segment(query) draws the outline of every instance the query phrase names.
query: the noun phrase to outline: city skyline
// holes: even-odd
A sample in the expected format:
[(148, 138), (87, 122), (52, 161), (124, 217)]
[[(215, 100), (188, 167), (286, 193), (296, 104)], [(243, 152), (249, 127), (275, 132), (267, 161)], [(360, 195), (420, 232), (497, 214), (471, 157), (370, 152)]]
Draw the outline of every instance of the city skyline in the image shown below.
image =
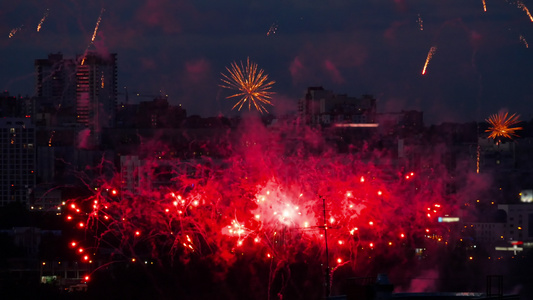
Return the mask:
[[(0, 32), (6, 33), (0, 40), (1, 55), (4, 67), (0, 73), (1, 88), (11, 93), (32, 96), (35, 92), (34, 60), (59, 51), (67, 57), (74, 57), (90, 49), (103, 53), (117, 53), (119, 93), (127, 86), (131, 95), (140, 94), (150, 95), (161, 93), (167, 95), (172, 105), (182, 104), (190, 113), (203, 116), (234, 115), (234, 101), (226, 99), (230, 92), (220, 87), (220, 76), (233, 61), (245, 61), (248, 57), (274, 81), (272, 113), (277, 114), (296, 110), (297, 102), (308, 86), (322, 86), (339, 94), (357, 95), (370, 94), (377, 98), (379, 111), (423, 110), (426, 123), (481, 121), (500, 111), (520, 114), (523, 121), (533, 117), (529, 102), (533, 93), (532, 76), (529, 71), (533, 61), (527, 41), (533, 34), (533, 23), (528, 15), (527, 2), (487, 1), (485, 12), (482, 1), (433, 3), (399, 1), (373, 1), (366, 3), (351, 3), (337, 1), (327, 5), (314, 1), (285, 3), (278, 1), (243, 4), (236, 1), (223, 4), (207, 1), (170, 3), (166, 1), (120, 1), (108, 5), (96, 1), (53, 4), (30, 1), (22, 3), (5, 3), (0, 6)], [(130, 96), (131, 101), (146, 101)], [(421, 74), (427, 60), (426, 73)], [(125, 97), (119, 94), (119, 103)]]
[(424, 1), (420, 0), (322, 1), (317, 0), (271, 1), (156, 0), (78, 1), (26, 0), (0, 3), (0, 238), (1, 292), (14, 298), (45, 297), (60, 294), (92, 298), (283, 299), (354, 299), (363, 286), (352, 279), (382, 283), (389, 293), (454, 292), (519, 297), (532, 295), (530, 268), (533, 263), (533, 107), (530, 103), (533, 92), (533, 57), (527, 39), (533, 40), (533, 18), (527, 6), (531, 0)]

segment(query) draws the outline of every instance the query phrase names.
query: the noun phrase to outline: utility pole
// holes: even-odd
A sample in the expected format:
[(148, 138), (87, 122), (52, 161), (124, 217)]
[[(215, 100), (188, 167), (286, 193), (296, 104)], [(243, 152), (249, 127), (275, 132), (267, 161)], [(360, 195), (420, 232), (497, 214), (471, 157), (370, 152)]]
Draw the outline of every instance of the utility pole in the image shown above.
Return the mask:
[(323, 202), (324, 226), (325, 249), (326, 259), (325, 280), (325, 299), (328, 299), (330, 295), (330, 277), (329, 256), (328, 248), (327, 231), (328, 230), (327, 226), (326, 205), (325, 198), (321, 196)]

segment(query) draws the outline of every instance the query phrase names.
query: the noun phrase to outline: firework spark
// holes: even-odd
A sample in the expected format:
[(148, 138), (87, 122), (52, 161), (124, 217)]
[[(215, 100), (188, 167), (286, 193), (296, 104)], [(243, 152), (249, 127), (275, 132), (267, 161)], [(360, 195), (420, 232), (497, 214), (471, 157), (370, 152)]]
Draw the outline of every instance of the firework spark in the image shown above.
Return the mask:
[(524, 44), (527, 49), (528, 47), (528, 43), (524, 36), (522, 35), (521, 34), (519, 38), (520, 40), (523, 44)]
[[(93, 231), (98, 244), (120, 240), (116, 245), (129, 260), (138, 256), (136, 244), (151, 243), (152, 255), (164, 255), (170, 252), (177, 255), (217, 256), (226, 260), (238, 253), (259, 253), (258, 257), (267, 260), (292, 261), (298, 251), (305, 249), (322, 249), (325, 229), (333, 244), (329, 249), (332, 261), (342, 263), (355, 260), (354, 253), (368, 251), (392, 251), (391, 245), (409, 242), (410, 238), (439, 230), (437, 217), (443, 214), (439, 201), (453, 201), (444, 197), (445, 186), (436, 185), (433, 178), (419, 177), (413, 171), (391, 180), (389, 170), (343, 155), (324, 157), (309, 150), (306, 142), (290, 144), (289, 149), (299, 148), (290, 156), (279, 139), (280, 131), (267, 132), (255, 127), (251, 132), (243, 134), (233, 146), (231, 154), (222, 161), (211, 164), (201, 161), (164, 161), (175, 176), (165, 190), (143, 186), (137, 191), (130, 191), (125, 185), (120, 189), (120, 173), (113, 179), (98, 178), (86, 184), (92, 187), (90, 198), (70, 200), (65, 210), (66, 221), (83, 231)], [(150, 160), (134, 171), (139, 174), (152, 174), (154, 165), (162, 162), (155, 158), (159, 163)], [(92, 259), (85, 249), (95, 247), (77, 240), (76, 251)], [(295, 133), (292, 125), (287, 127), (280, 136), (290, 133), (290, 141), (304, 132)], [(148, 177), (141, 182), (153, 182)], [(405, 199), (409, 199), (409, 205), (405, 205)]]
[(47, 17), (48, 17), (49, 13), (49, 9), (47, 9), (44, 14), (37, 27), (37, 32), (39, 32), (42, 26), (42, 25)]
[(18, 27), (11, 30), (8, 37), (11, 38), (19, 31), (22, 29), (22, 25), (21, 27)]
[(517, 3), (517, 7), (522, 9), (522, 10), (526, 12), (531, 21), (533, 22), (533, 17), (528, 9), (523, 2), (519, 1)]
[(275, 34), (278, 28), (278, 27), (277, 23), (274, 22), (270, 27), (267, 33), (267, 36)]
[(48, 142), (48, 146), (51, 147), (52, 147), (52, 141), (55, 133), (55, 129), (54, 131), (52, 131)]
[(418, 16), (417, 23), (419, 24), (419, 28), (422, 32), (423, 30), (423, 21), (419, 13)]
[[(66, 221), (77, 231), (68, 244), (83, 264), (99, 259), (133, 264), (142, 261), (159, 261), (161, 265), (178, 260), (187, 264), (197, 259), (210, 260), (218, 267), (226, 268), (244, 256), (249, 262), (272, 266), (270, 278), (283, 273), (279, 268), (299, 261), (302, 255), (317, 265), (326, 262), (334, 273), (339, 267), (355, 269), (377, 257), (394, 257), (416, 245), (443, 245), (453, 239), (437, 220), (456, 205), (454, 196), (446, 193), (446, 185), (436, 178), (447, 177), (446, 168), (428, 173), (403, 172), (393, 166), (388, 167), (364, 160), (356, 153), (335, 153), (333, 147), (327, 157), (309, 145), (309, 140), (328, 148), (331, 146), (320, 133), (309, 128), (295, 127), (291, 123), (278, 125), (275, 130), (251, 123), (244, 117), (241, 129), (231, 138), (219, 137), (230, 144), (222, 147), (228, 151), (222, 159), (201, 158), (189, 160), (157, 158), (151, 147), (139, 164), (139, 156), (122, 157), (119, 170), (131, 170), (109, 178), (106, 165), (115, 163), (102, 161), (98, 166), (89, 167), (91, 175), (101, 171), (99, 178), (78, 175), (89, 190), (89, 196), (70, 200), (61, 208)], [(170, 175), (164, 185), (155, 186), (161, 179), (155, 170), (163, 170)], [(326, 255), (325, 234), (330, 242)], [(130, 179), (134, 181), (136, 187), (129, 186)], [(440, 155), (434, 162), (440, 164)]]
[(102, 8), (96, 24), (91, 40), (91, 43), (93, 43), (95, 39), (102, 17), (102, 15), (105, 10), (106, 9)]
[(93, 34), (91, 40), (90, 44), (88, 45), (83, 58), (81, 62), (81, 65), (85, 65), (84, 64), (86, 58), (86, 54), (89, 48), (94, 42), (102, 17), (103, 13), (105, 10), (106, 9), (102, 8), (96, 23)]
[(484, 0), (482, 0), (483, 8), (484, 12), (488, 11), (487, 10), (486, 5), (486, 1)]
[(477, 146), (476, 157), (476, 173), (480, 174), (480, 156), (481, 148), (479, 144), (479, 142)]
[(508, 113), (497, 113), (499, 114), (494, 114), (489, 117), (486, 121), (491, 125), (485, 132), (490, 132), (488, 138), (492, 138), (494, 139), (502, 137), (511, 139), (514, 136), (518, 135), (514, 132), (523, 128), (521, 127), (512, 127), (521, 121), (519, 121), (519, 115), (513, 114), (509, 116)]
[(221, 84), (220, 87), (236, 90), (240, 91), (239, 92), (225, 98), (233, 98), (237, 97), (241, 99), (234, 105), (232, 109), (236, 108), (240, 111), (243, 105), (248, 102), (249, 111), (253, 105), (261, 113), (269, 111), (264, 106), (265, 104), (272, 105), (270, 98), (274, 93), (269, 91), (275, 81), (268, 81), (268, 75), (264, 74), (264, 70), (258, 68), (257, 64), (250, 62), (249, 58), (247, 58), (246, 66), (243, 66), (242, 60), (239, 65), (235, 62), (231, 63), (231, 68), (225, 67), (229, 74), (227, 75), (222, 73), (223, 78), (220, 78), (224, 84)]
[(433, 46), (432, 46), (429, 51), (427, 55), (427, 57), (422, 71), (422, 75), (424, 75), (426, 74), (426, 70), (429, 62), (437, 49), (437, 47)]

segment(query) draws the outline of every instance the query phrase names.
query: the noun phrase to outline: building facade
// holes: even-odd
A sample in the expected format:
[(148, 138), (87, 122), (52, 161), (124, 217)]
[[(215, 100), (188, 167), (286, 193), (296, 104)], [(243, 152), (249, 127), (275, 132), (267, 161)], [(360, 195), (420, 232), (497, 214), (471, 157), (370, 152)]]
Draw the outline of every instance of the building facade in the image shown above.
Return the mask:
[(19, 202), (28, 205), (30, 200), (31, 191), (35, 187), (36, 181), (35, 167), (36, 163), (35, 138), (35, 129), (31, 122), (30, 118), (4, 118), (0, 120), (0, 147), (1, 151), (0, 162), (0, 205), (3, 206), (13, 202)]
[(304, 98), (300, 99), (298, 103), (298, 111), (300, 119), (307, 124), (314, 126), (327, 126), (347, 124), (371, 124), (376, 123), (376, 99), (369, 95), (364, 95), (360, 98), (353, 97), (349, 97), (345, 94), (336, 94), (329, 90), (326, 90), (322, 87), (309, 87)]
[(117, 99), (117, 54), (103, 55), (92, 51), (88, 51), (82, 55), (78, 55), (75, 59), (65, 59), (62, 54), (50, 54), (47, 59), (35, 59), (36, 79), (36, 90), (38, 113), (36, 117), (37, 124), (43, 124), (47, 126), (76, 128), (79, 134), (81, 148), (93, 148), (101, 142), (101, 133), (103, 128), (110, 128), (115, 126)]
[(75, 123), (76, 119), (73, 113), (75, 111), (76, 87), (76, 63), (74, 59), (65, 59), (60, 52), (55, 54), (49, 54), (47, 59), (36, 59), (34, 63), (36, 78), (36, 85), (35, 94), (39, 108), (38, 113), (49, 115), (46, 123), (55, 126), (60, 126), (66, 123)]
[(24, 118), (33, 116), (35, 108), (34, 105), (34, 98), (18, 96), (12, 96), (7, 92), (2, 92), (0, 95), (0, 118)]

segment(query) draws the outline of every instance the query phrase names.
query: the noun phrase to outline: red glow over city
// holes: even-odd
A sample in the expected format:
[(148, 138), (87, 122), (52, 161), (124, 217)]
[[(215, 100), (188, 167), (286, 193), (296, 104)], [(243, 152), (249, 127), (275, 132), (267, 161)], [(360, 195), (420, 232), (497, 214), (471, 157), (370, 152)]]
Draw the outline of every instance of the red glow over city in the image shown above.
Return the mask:
[[(174, 172), (169, 184), (157, 188), (141, 187), (136, 193), (120, 187), (120, 194), (106, 191), (106, 186), (118, 181), (119, 176), (97, 180), (103, 185), (89, 188), (93, 194), (85, 199), (73, 199), (67, 204), (77, 212), (70, 216), (82, 230), (86, 240), (78, 239), (76, 246), (80, 254), (84, 252), (83, 248), (96, 252), (102, 245), (115, 247), (113, 258), (134, 262), (135, 258), (156, 259), (169, 256), (187, 260), (193, 257), (215, 257), (219, 263), (231, 264), (240, 255), (260, 254), (255, 258), (291, 263), (299, 253), (314, 253), (321, 260), (325, 260), (326, 238), (330, 241), (327, 260), (333, 265), (356, 268), (359, 257), (373, 257), (378, 254), (389, 255), (402, 251), (416, 240), (424, 239), (429, 231), (438, 232), (441, 223), (427, 213), (434, 210), (445, 211), (455, 208), (455, 199), (445, 194), (445, 185), (435, 183), (430, 176), (414, 176), (414, 172), (405, 173), (386, 168), (359, 158), (357, 154), (338, 154), (325, 157), (307, 152), (305, 143), (300, 144), (282, 139), (283, 132), (267, 130), (260, 125), (248, 120), (239, 141), (232, 145), (232, 154), (218, 161), (206, 158), (186, 161), (164, 161)], [(154, 161), (138, 167), (138, 174), (151, 174), (150, 168), (161, 160), (154, 156)], [(308, 139), (322, 140), (320, 133), (307, 132)], [(296, 151), (299, 155), (286, 155), (286, 147)], [(88, 262), (90, 256), (84, 254), (81, 261)], [(404, 184), (406, 173), (409, 178), (409, 185)]]
[(343, 299), (362, 298), (355, 294), (371, 279), (373, 298), (381, 298), (381, 287), (399, 298), (420, 292), (478, 290), (485, 283), (508, 276), (497, 292), (530, 291), (527, 274), (533, 246), (533, 215), (521, 205), (533, 205), (533, 119), (520, 121), (520, 115), (529, 118), (533, 56), (526, 40), (533, 37), (533, 16), (522, 0), (497, 2), (475, 1), (413, 1), (271, 2), (126, 1), (4, 1), (4, 75), (0, 107), (0, 166), (0, 190), (2, 211), (2, 266), (9, 266), (6, 287), (16, 295), (27, 292), (21, 276), (33, 277), (34, 292), (86, 293), (88, 297), (207, 299)]

